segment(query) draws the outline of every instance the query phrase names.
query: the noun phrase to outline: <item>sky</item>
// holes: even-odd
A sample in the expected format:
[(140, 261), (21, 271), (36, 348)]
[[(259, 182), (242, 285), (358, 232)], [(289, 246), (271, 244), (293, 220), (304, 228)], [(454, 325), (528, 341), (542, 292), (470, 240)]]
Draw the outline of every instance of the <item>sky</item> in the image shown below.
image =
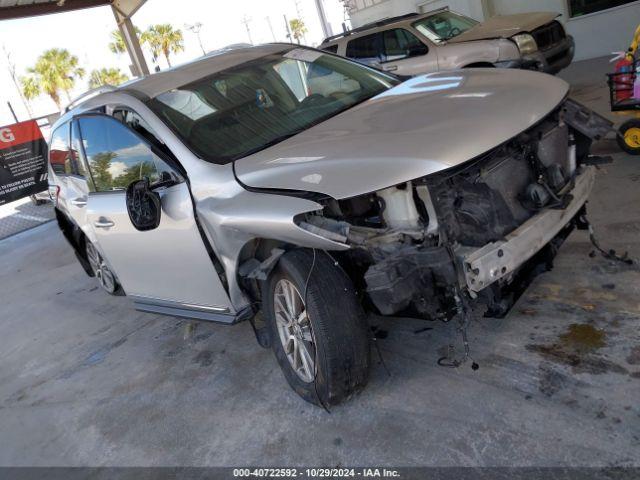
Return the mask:
[[(185, 24), (202, 23), (200, 34), (205, 51), (210, 51), (235, 43), (248, 43), (250, 39), (242, 20), (248, 17), (251, 41), (255, 44), (277, 41), (287, 41), (283, 14), (290, 18), (301, 17), (308, 28), (305, 44), (317, 46), (323, 38), (314, 0), (179, 0), (147, 0), (146, 4), (133, 16), (133, 24), (144, 31), (150, 24), (169, 23), (183, 31), (185, 51), (170, 57), (174, 66), (202, 55), (197, 36), (186, 29)], [(130, 76), (128, 54), (116, 55), (109, 51), (110, 33), (117, 27), (110, 7), (99, 7), (93, 9), (0, 22), (0, 126), (15, 123), (6, 102), (11, 103), (19, 120), (28, 120), (28, 113), (8, 72), (8, 63), (3, 48), (9, 53), (18, 77), (25, 75), (28, 68), (34, 65), (39, 55), (45, 50), (51, 48), (65, 48), (78, 57), (80, 66), (88, 72), (84, 79), (79, 81), (71, 94), (72, 98), (87, 90), (89, 73), (95, 69), (115, 67)], [(338, 33), (344, 20), (344, 10), (339, 0), (323, 0), (328, 19), (334, 32)], [(44, 95), (30, 102), (35, 116), (51, 114), (57, 110), (55, 104)], [(150, 71), (154, 68), (150, 54), (145, 51)], [(158, 62), (161, 69), (168, 68), (162, 57)], [(67, 101), (63, 93), (63, 105)]]

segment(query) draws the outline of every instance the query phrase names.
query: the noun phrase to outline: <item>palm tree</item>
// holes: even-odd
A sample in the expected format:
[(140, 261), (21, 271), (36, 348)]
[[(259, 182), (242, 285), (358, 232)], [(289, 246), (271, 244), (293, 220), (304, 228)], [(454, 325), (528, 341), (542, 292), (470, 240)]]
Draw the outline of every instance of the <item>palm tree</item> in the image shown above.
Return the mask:
[(84, 77), (85, 72), (84, 69), (78, 66), (78, 57), (71, 55), (69, 51), (65, 49), (54, 48), (43, 52), (37, 60), (35, 66), (28, 69), (31, 80), (37, 84), (39, 90), (49, 95), (59, 109), (61, 108), (60, 95), (60, 90), (64, 90), (68, 99), (70, 100), (69, 92), (74, 86), (77, 79)]
[[(126, 52), (126, 46), (122, 35), (120, 30), (117, 29), (112, 31), (110, 36), (112, 41), (108, 45), (108, 47), (112, 53), (121, 54)], [(136, 27), (134, 27), (135, 32), (140, 40), (141, 35), (141, 31)]]
[(141, 36), (141, 41), (149, 46), (155, 60), (162, 53), (165, 57), (170, 68), (171, 67), (170, 58), (170, 54), (179, 52), (184, 50), (183, 35), (181, 29), (175, 29), (169, 24), (150, 25), (147, 30)]
[(308, 31), (302, 19), (292, 18), (289, 22), (290, 27), (292, 35), (299, 44), (302, 37), (303, 38), (306, 32)]
[(93, 89), (105, 85), (116, 86), (128, 80), (128, 76), (116, 68), (104, 68), (92, 71), (89, 78), (89, 87)]
[[(27, 103), (29, 111), (31, 109), (30, 105), (30, 101), (40, 96), (41, 92), (40, 86), (34, 77), (20, 77), (21, 90), (23, 95)], [(28, 113), (32, 116), (31, 112)]]

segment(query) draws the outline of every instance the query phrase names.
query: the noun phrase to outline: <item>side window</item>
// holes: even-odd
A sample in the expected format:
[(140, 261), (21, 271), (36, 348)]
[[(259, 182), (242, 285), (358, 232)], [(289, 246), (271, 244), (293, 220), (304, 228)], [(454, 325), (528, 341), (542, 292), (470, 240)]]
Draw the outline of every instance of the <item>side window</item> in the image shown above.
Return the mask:
[(136, 113), (128, 109), (119, 108), (113, 111), (113, 117), (117, 119), (142, 136), (146, 139), (153, 143), (159, 144), (163, 144), (159, 137), (143, 118)]
[(73, 171), (75, 175), (86, 178), (87, 174), (85, 166), (84, 154), (82, 150), (78, 130), (77, 123), (74, 121), (71, 125), (71, 139), (70, 158)]
[(393, 61), (415, 56), (427, 54), (429, 49), (414, 35), (410, 31), (400, 28), (383, 31), (384, 51), (387, 61)]
[(322, 48), (322, 50), (332, 53), (337, 54), (338, 48), (338, 44), (334, 44), (336, 45), (332, 45)]
[(347, 57), (369, 65), (383, 60), (381, 53), (380, 36), (378, 33), (369, 35), (350, 40), (347, 45), (346, 54)]
[(52, 133), (49, 150), (49, 161), (53, 171), (56, 175), (63, 176), (69, 175), (73, 173), (71, 163), (69, 143), (70, 130), (69, 123), (65, 123), (59, 127)]
[(129, 184), (145, 177), (149, 178), (151, 184), (172, 178), (177, 180), (177, 176), (168, 165), (155, 154), (147, 144), (120, 122), (111, 117), (101, 116), (88, 116), (77, 119), (88, 164), (95, 186), (96, 191), (103, 192), (126, 189)]

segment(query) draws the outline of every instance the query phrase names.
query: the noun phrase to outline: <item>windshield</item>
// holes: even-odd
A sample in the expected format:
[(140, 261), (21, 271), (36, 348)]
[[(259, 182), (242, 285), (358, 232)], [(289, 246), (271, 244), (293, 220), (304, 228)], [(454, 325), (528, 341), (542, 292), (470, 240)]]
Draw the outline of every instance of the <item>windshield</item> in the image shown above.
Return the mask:
[(273, 145), (388, 89), (400, 82), (396, 78), (341, 58), (310, 49), (295, 48), (285, 52), (269, 55), (215, 74), (184, 86), (161, 94), (147, 102), (150, 107), (182, 140), (192, 151), (205, 160), (220, 164), (227, 163)]
[(442, 11), (429, 16), (413, 23), (413, 27), (432, 41), (437, 42), (444, 41), (454, 37), (468, 30), (479, 23), (471, 18), (449, 11)]

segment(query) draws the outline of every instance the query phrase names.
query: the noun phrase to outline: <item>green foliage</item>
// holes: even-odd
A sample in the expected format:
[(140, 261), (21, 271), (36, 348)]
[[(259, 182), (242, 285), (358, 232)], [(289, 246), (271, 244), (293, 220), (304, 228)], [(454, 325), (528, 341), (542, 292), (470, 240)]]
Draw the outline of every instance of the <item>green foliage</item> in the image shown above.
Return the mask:
[(292, 18), (289, 22), (290, 29), (293, 37), (299, 43), (302, 38), (308, 31), (302, 19)]
[(126, 82), (129, 78), (117, 68), (103, 68), (101, 69), (92, 71), (89, 78), (89, 87), (93, 89), (105, 85), (117, 86), (122, 83)]
[(155, 59), (157, 59), (163, 53), (169, 66), (171, 66), (170, 59), (170, 55), (184, 50), (183, 32), (179, 29), (175, 29), (169, 24), (158, 24), (149, 26), (145, 32), (141, 36), (141, 40), (144, 44), (148, 45)]
[(21, 77), (20, 80), (21, 85), (23, 94), (26, 100), (31, 100), (37, 97), (41, 94), (41, 89), (39, 84), (34, 77)]
[(102, 152), (93, 155), (90, 161), (90, 166), (93, 178), (97, 191), (110, 191), (114, 189), (122, 189), (127, 188), (130, 184), (143, 178), (148, 177), (153, 180), (157, 175), (157, 171), (154, 163), (149, 161), (143, 161), (127, 166), (122, 173), (115, 177), (113, 177), (110, 167), (116, 162), (118, 162), (118, 156), (116, 152)]
[(151, 162), (145, 161), (130, 166), (121, 174), (113, 180), (114, 187), (122, 188), (126, 188), (132, 183), (145, 177), (154, 178), (156, 175), (156, 170), (155, 165)]
[(35, 66), (28, 69), (30, 76), (23, 80), (23, 88), (28, 83), (32, 93), (36, 92), (33, 85), (37, 85), (37, 90), (45, 93), (50, 96), (56, 105), (60, 108), (60, 91), (64, 90), (69, 98), (69, 92), (74, 86), (77, 79), (84, 77), (85, 72), (84, 69), (78, 66), (78, 57), (72, 54), (66, 49), (53, 48), (43, 52), (37, 60)]
[(91, 159), (91, 163), (90, 168), (97, 191), (110, 191), (113, 183), (113, 179), (109, 169), (111, 162), (117, 155), (115, 152), (103, 152), (94, 155)]
[[(113, 53), (117, 54), (121, 54), (126, 52), (126, 46), (122, 35), (119, 29), (111, 31), (111, 41), (108, 45), (109, 50)], [(134, 27), (136, 34), (139, 40), (141, 36), (141, 31), (136, 27)]]

